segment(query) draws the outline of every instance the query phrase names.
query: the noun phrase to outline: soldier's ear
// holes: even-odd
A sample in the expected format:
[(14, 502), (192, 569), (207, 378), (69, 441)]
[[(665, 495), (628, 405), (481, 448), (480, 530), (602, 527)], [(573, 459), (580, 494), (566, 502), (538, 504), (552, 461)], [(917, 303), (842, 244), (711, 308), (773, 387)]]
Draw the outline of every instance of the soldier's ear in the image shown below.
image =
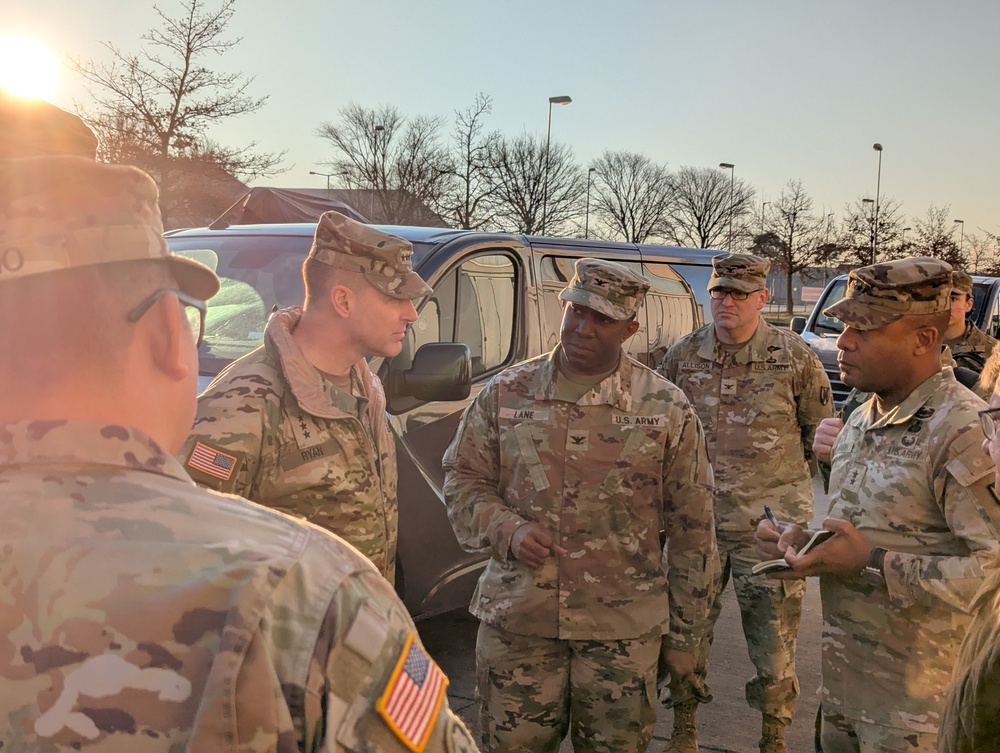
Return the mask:
[(191, 333), (178, 300), (173, 294), (160, 296), (146, 314), (135, 323), (145, 337), (148, 344), (151, 359), (159, 371), (171, 379), (179, 381), (188, 379), (193, 360), (197, 364), (196, 357), (191, 356), (194, 346)]
[(634, 335), (637, 330), (638, 330), (639, 324), (637, 320), (633, 318), (628, 324), (622, 337), (622, 342), (624, 342)]
[(343, 318), (348, 318), (357, 308), (357, 294), (349, 287), (342, 284), (331, 286), (329, 293), (329, 299), (330, 305), (335, 314)]

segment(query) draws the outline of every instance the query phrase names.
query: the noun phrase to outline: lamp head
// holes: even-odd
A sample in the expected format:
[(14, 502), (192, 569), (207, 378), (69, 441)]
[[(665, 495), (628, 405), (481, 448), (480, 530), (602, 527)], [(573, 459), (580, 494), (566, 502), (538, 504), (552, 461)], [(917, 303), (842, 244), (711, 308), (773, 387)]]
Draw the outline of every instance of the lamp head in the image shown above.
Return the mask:
[(556, 104), (565, 105), (569, 104), (573, 101), (570, 96), (563, 95), (561, 96), (557, 96), (549, 97), (549, 104)]
[(872, 149), (879, 152), (883, 151), (883, 146), (879, 143), (874, 143)]
[(724, 162), (719, 164), (719, 167), (723, 169), (732, 169), (736, 166), (735, 165), (731, 163)]

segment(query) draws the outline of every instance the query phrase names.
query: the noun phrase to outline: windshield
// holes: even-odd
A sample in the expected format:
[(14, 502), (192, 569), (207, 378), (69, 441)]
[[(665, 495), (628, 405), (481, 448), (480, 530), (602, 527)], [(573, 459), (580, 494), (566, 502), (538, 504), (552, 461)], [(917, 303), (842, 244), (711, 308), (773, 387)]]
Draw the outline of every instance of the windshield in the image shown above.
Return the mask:
[(844, 297), (847, 285), (847, 278), (835, 280), (831, 285), (826, 296), (817, 304), (817, 311), (813, 330), (818, 334), (840, 334), (843, 330), (843, 324), (838, 320), (824, 314), (823, 310)]
[(215, 374), (231, 361), (249, 352), (261, 344), (267, 316), (275, 305), (280, 308), (301, 304), (305, 297), (300, 268), (311, 246), (312, 236), (257, 236), (216, 234), (211, 236), (166, 238), (170, 251), (191, 257), (213, 268), (220, 277), (220, 292), (209, 301), (206, 317), (204, 341), (199, 354), (203, 373)]

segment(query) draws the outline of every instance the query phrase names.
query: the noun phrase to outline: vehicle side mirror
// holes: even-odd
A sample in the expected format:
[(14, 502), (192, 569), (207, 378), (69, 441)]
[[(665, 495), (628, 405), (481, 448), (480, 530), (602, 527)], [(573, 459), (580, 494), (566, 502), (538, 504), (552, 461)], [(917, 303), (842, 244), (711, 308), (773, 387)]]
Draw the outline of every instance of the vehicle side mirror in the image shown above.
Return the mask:
[(471, 355), (469, 347), (463, 343), (428, 343), (419, 348), (409, 369), (394, 368), (391, 361), (389, 368), (389, 390), (393, 396), (412, 397), (422, 401), (450, 401), (463, 400), (470, 395), (472, 380)]
[(790, 326), (791, 331), (797, 334), (801, 335), (806, 328), (807, 318), (802, 316), (795, 316), (791, 319)]

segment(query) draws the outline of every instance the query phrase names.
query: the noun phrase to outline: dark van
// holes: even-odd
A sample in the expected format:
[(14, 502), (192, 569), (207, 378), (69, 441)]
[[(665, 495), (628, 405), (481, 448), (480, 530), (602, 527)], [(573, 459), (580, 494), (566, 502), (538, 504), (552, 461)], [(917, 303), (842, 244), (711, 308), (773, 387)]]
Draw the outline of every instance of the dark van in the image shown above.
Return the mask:
[[(467, 605), (485, 560), (462, 551), (455, 540), (443, 503), (441, 458), (465, 408), (489, 378), (508, 366), (552, 349), (558, 339), (561, 310), (558, 294), (568, 284), (577, 258), (596, 257), (618, 261), (648, 278), (653, 285), (640, 314), (640, 328), (625, 346), (631, 355), (647, 365), (657, 366), (668, 345), (711, 318), (706, 289), (712, 257), (721, 251), (385, 225), (381, 229), (407, 239), (414, 245), (413, 266), (435, 292), (417, 303), (419, 317), (410, 329), (401, 354), (392, 359), (373, 359), (372, 366), (385, 384), (390, 423), (396, 437), (399, 472), (399, 533), (396, 586), (413, 616), (425, 616)], [(205, 340), (200, 353), (201, 389), (230, 362), (261, 345), (266, 319), (272, 308), (302, 304), (303, 295), (300, 267), (310, 248), (315, 224), (280, 224), (173, 231), (166, 234), (169, 250), (196, 258), (214, 268), (222, 280), (221, 290), (208, 304)], [(465, 343), (471, 355), (471, 395), (456, 401), (424, 401), (406, 393), (404, 375), (417, 369), (413, 357), (422, 345), (438, 343)]]

